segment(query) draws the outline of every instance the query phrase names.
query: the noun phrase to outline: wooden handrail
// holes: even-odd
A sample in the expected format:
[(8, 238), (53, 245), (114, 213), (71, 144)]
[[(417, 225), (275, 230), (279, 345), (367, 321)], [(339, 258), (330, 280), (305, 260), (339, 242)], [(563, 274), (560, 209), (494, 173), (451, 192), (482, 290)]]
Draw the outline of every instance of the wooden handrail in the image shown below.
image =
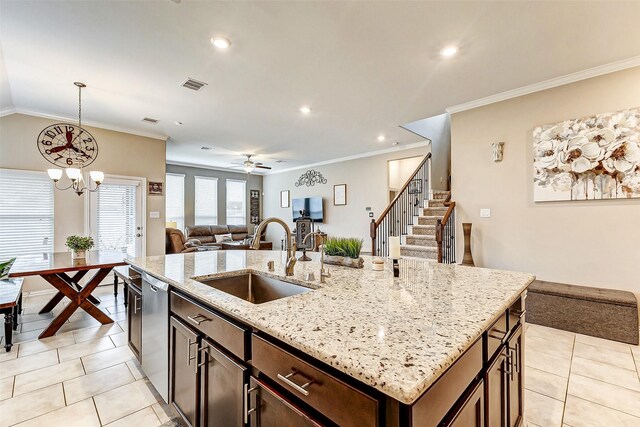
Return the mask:
[(396, 197), (393, 200), (387, 207), (375, 222), (375, 229), (379, 225), (387, 214), (395, 204), (401, 196), (404, 191), (410, 184), (414, 177), (431, 157), (431, 153), (428, 153), (411, 175), (409, 179), (405, 183), (399, 192), (398, 190)]
[(449, 207), (442, 219), (442, 226), (444, 226), (446, 225), (449, 218), (450, 217), (453, 210), (455, 208), (456, 202), (445, 202), (445, 206)]

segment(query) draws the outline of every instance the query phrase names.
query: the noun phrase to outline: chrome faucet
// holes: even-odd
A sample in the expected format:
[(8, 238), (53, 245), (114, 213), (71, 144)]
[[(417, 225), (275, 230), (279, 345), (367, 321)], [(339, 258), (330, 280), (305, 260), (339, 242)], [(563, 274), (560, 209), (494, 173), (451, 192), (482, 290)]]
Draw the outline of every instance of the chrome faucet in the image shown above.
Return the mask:
[(303, 244), (306, 244), (308, 238), (313, 235), (318, 237), (322, 240), (321, 251), (321, 260), (320, 279), (320, 283), (325, 283), (325, 278), (330, 278), (331, 276), (328, 270), (328, 268), (325, 272), (324, 263), (324, 238), (322, 234), (318, 232), (314, 232), (307, 234), (303, 240)]
[(251, 247), (256, 250), (260, 248), (260, 237), (269, 223), (275, 222), (281, 225), (285, 229), (287, 243), (286, 248), (287, 253), (286, 270), (286, 276), (294, 276), (294, 268), (296, 261), (296, 252), (297, 248), (296, 244), (293, 240), (291, 231), (288, 225), (282, 220), (276, 217), (272, 217), (264, 220), (255, 228), (253, 241)]

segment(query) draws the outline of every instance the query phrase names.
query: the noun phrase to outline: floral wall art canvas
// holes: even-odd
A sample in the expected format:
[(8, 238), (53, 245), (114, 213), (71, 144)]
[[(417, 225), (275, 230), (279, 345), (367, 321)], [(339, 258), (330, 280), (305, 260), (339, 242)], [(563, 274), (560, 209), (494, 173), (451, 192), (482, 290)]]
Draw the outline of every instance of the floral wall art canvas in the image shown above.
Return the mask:
[(636, 198), (640, 197), (640, 107), (612, 113), (605, 113), (578, 119), (567, 120), (559, 123), (537, 127), (533, 132), (534, 184), (534, 201), (558, 201)]

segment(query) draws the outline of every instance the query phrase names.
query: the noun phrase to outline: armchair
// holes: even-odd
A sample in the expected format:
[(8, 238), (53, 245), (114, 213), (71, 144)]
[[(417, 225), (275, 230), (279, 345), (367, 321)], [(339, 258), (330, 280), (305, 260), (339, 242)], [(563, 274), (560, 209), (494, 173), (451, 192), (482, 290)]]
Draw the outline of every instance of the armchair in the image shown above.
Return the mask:
[(192, 239), (187, 240), (184, 235), (179, 229), (171, 228), (166, 228), (165, 235), (165, 253), (170, 254), (194, 252), (198, 250), (197, 247), (199, 244), (198, 240)]

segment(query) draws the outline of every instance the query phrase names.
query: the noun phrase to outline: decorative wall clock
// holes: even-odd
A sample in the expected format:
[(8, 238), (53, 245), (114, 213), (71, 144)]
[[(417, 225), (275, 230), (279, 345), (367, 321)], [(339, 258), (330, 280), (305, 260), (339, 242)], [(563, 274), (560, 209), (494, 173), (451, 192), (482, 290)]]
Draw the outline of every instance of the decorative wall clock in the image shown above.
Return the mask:
[(82, 168), (87, 166), (94, 162), (98, 154), (98, 146), (94, 137), (85, 129), (73, 124), (65, 123), (57, 123), (44, 128), (40, 133), (38, 137), (38, 148), (43, 157), (51, 163), (59, 167), (64, 168), (72, 167)]

